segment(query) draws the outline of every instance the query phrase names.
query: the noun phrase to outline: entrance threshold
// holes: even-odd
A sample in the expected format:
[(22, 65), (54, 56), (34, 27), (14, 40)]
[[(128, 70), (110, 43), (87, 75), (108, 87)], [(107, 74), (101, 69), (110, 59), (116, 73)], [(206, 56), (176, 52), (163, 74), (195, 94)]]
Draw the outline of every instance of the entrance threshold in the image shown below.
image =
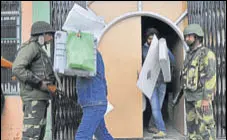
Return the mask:
[(164, 138), (154, 138), (152, 137), (152, 133), (147, 132), (146, 128), (144, 131), (144, 138), (140, 140), (157, 140), (155, 139), (160, 140), (185, 140), (186, 138), (185, 136), (181, 134), (174, 128), (173, 127), (172, 125), (167, 123), (166, 125), (167, 131), (167, 136)]
[(144, 128), (144, 137), (142, 138), (124, 138), (114, 139), (117, 140), (186, 140), (186, 136), (183, 135), (179, 133), (176, 129), (172, 127), (172, 125), (167, 123), (166, 125), (167, 131), (167, 136), (164, 138), (154, 138), (152, 137), (152, 133), (148, 133), (146, 128), (145, 130)]

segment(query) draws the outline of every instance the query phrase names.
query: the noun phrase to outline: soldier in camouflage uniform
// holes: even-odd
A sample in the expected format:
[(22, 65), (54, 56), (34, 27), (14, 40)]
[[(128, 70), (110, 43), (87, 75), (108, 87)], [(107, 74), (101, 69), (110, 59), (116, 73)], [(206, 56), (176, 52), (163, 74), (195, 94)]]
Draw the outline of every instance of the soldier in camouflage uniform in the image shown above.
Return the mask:
[(23, 135), (22, 140), (43, 140), (45, 132), (46, 122), (46, 118), (48, 103), (49, 105), (50, 94), (48, 90), (48, 84), (53, 84), (55, 81), (54, 74), (52, 68), (52, 64), (46, 53), (42, 48), (42, 46), (46, 46), (46, 44), (50, 42), (53, 38), (54, 32), (50, 24), (43, 21), (38, 21), (33, 24), (31, 30), (31, 37), (27, 42), (23, 43), (19, 50), (16, 58), (13, 64), (12, 72), (16, 76), (20, 83), (20, 94), (23, 104), (24, 119), (23, 122), (24, 126), (23, 131)]
[(216, 61), (215, 54), (211, 50), (204, 46), (202, 44), (204, 34), (202, 28), (197, 24), (191, 24), (185, 28), (184, 33), (184, 37), (186, 42), (190, 49), (187, 53), (186, 58), (184, 63), (183, 76), (184, 92), (186, 100), (187, 125), (188, 132), (190, 140), (216, 140), (216, 135), (215, 122), (214, 120), (212, 103), (214, 92), (215, 94), (216, 80)]

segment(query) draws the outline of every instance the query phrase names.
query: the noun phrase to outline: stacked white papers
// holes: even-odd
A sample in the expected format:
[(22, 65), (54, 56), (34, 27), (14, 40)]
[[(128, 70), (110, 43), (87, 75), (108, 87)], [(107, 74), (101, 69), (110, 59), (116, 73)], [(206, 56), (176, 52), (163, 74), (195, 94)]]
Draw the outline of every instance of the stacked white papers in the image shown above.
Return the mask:
[(104, 29), (105, 25), (104, 19), (96, 15), (93, 11), (88, 8), (88, 10), (87, 10), (83, 8), (77, 4), (75, 3), (73, 7), (70, 11), (62, 28), (64, 30), (68, 31), (72, 31), (76, 32), (81, 31), (94, 34), (94, 36), (98, 38), (102, 29)]

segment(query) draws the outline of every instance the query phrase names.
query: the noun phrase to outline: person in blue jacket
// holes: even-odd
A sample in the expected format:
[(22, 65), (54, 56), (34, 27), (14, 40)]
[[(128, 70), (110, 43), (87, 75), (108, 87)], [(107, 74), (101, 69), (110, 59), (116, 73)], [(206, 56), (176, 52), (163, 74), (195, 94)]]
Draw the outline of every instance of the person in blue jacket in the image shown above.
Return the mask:
[(95, 136), (97, 140), (113, 140), (113, 138), (106, 128), (104, 117), (107, 107), (108, 102), (107, 99), (107, 86), (106, 82), (105, 73), (104, 63), (101, 55), (99, 51), (97, 49), (97, 72), (96, 76), (92, 77), (78, 77), (76, 83), (77, 93), (78, 99), (78, 103), (81, 105), (83, 112), (82, 120), (76, 133), (75, 140), (92, 140), (93, 135)]
[[(164, 79), (162, 71), (160, 69), (160, 71), (154, 90), (151, 99), (149, 99), (150, 105), (151, 105), (152, 113), (151, 118), (149, 122), (148, 132), (154, 133), (153, 137), (162, 137), (166, 136), (166, 129), (162, 114), (162, 112), (161, 111), (166, 92), (166, 84), (164, 81)], [(157, 29), (153, 28), (148, 28), (146, 32), (146, 39), (147, 39), (142, 49), (142, 57), (144, 63), (146, 57), (151, 43), (154, 35), (159, 39), (159, 33)], [(168, 54), (171, 61), (171, 65), (175, 64), (175, 60), (174, 56), (168, 48)], [(156, 124), (155, 125), (155, 127), (152, 126), (152, 123)], [(153, 121), (154, 118), (154, 123)]]

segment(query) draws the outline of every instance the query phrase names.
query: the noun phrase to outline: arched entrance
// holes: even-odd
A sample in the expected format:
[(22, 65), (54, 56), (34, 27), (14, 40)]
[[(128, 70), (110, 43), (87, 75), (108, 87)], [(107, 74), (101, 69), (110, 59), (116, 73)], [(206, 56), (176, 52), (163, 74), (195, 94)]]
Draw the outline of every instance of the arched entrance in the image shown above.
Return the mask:
[[(180, 70), (183, 64), (184, 50), (185, 50), (182, 33), (176, 25), (169, 19), (158, 14), (151, 12), (141, 11), (143, 12), (130, 12), (122, 15), (116, 18), (109, 23), (100, 35), (99, 39), (99, 49), (103, 56), (106, 70), (106, 74), (108, 86), (108, 97), (110, 101), (114, 106), (114, 110), (108, 114), (106, 118), (108, 127), (113, 136), (122, 138), (141, 137), (143, 136), (142, 95), (137, 87), (136, 88), (137, 74), (141, 68), (141, 49), (143, 33), (143, 18), (151, 19), (149, 21), (155, 21), (152, 26), (158, 27), (161, 33), (167, 40), (167, 45), (172, 51), (176, 59), (177, 63), (173, 73), (175, 77), (174, 78), (169, 86), (169, 91), (171, 91), (171, 96), (179, 90), (179, 82)], [(183, 134), (185, 133), (185, 128), (184, 101), (182, 100), (178, 106), (174, 108), (173, 113), (171, 117), (173, 126)], [(167, 104), (167, 110), (169, 109)]]

